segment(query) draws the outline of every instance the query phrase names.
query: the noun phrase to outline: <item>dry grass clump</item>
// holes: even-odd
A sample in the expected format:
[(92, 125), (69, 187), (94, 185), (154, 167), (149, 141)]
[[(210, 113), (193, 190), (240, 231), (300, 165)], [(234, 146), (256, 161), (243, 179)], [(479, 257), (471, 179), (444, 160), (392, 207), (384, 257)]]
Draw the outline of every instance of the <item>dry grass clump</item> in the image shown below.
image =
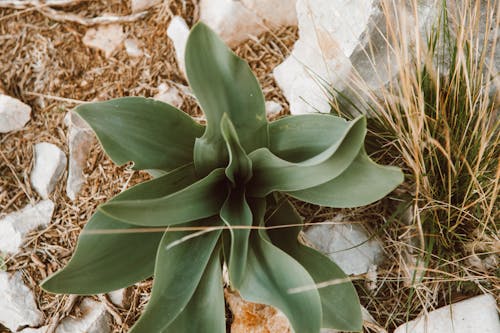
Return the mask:
[[(32, 106), (32, 118), (23, 130), (0, 135), (0, 217), (41, 199), (30, 187), (29, 176), (32, 166), (33, 146), (40, 142), (52, 142), (68, 154), (67, 139), (68, 131), (63, 119), (69, 110), (83, 101), (103, 100), (125, 96), (140, 96), (151, 97), (156, 94), (161, 83), (187, 85), (186, 81), (177, 67), (173, 45), (165, 33), (173, 15), (181, 15), (190, 26), (198, 19), (197, 1), (171, 1), (162, 3), (150, 9), (145, 17), (122, 25), (126, 35), (138, 40), (145, 55), (139, 58), (130, 58), (122, 47), (108, 59), (99, 51), (86, 47), (81, 40), (89, 27), (69, 21), (55, 21), (43, 13), (32, 8), (22, 9), (0, 8), (0, 90)], [(35, 292), (36, 300), (45, 317), (45, 323), (53, 327), (67, 315), (77, 315), (78, 298), (44, 293), (38, 286), (42, 279), (63, 267), (72, 255), (79, 233), (98, 205), (125, 189), (149, 178), (146, 173), (134, 171), (127, 167), (116, 167), (106, 156), (99, 145), (95, 144), (92, 148), (86, 167), (86, 182), (78, 198), (72, 202), (65, 194), (66, 172), (50, 198), (56, 205), (51, 224), (46, 229), (30, 233), (22, 250), (14, 256), (1, 257), (0, 268), (10, 271), (20, 270), (26, 282)], [(266, 33), (239, 46), (236, 52), (250, 63), (264, 90), (266, 98), (283, 104), (285, 114), (289, 108), (271, 76), (272, 67), (283, 61), (296, 39), (297, 28), (289, 27)], [(114, 318), (115, 332), (126, 332), (139, 316), (149, 297), (151, 280), (134, 285), (131, 291), (130, 306), (120, 308), (106, 302)], [(98, 17), (104, 14), (131, 15), (128, 2), (113, 0), (103, 1), (82, 1), (76, 5), (57, 9), (86, 18)], [(180, 108), (193, 116), (200, 116), (200, 110), (191, 96), (184, 95), (184, 103)]]
[[(379, 287), (371, 291), (357, 283), (363, 302), (384, 327), (390, 328), (427, 311), (480, 293), (491, 293), (500, 301), (499, 256), (500, 250), (499, 227), (500, 214), (498, 201), (500, 170), (499, 69), (497, 47), (500, 19), (500, 0), (448, 2), (438, 16), (428, 36), (420, 36), (415, 28), (408, 30), (404, 16), (387, 20), (389, 51), (388, 58), (396, 62), (398, 69), (394, 74), (394, 80), (375, 92), (369, 91), (366, 83), (352, 80), (353, 91), (360, 90), (365, 94), (351, 94), (349, 98), (341, 95), (333, 104), (337, 112), (343, 112), (342, 106), (347, 104), (364, 105), (372, 116), (368, 123), (370, 133), (367, 140), (383, 150), (371, 152), (386, 162), (398, 163), (404, 170), (407, 176), (405, 185), (397, 193), (400, 202), (393, 211), (393, 217), (386, 216), (383, 230), (386, 252), (390, 259), (379, 273)], [(387, 17), (391, 17), (396, 5), (390, 1), (385, 1), (382, 7)]]

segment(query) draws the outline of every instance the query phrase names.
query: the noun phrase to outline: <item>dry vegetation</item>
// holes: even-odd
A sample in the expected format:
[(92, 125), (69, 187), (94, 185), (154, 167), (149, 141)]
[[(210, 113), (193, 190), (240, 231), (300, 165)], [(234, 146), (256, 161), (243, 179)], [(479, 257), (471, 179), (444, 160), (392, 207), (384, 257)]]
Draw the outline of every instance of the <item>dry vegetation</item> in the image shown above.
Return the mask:
[[(356, 284), (363, 303), (383, 328), (391, 329), (425, 311), (473, 295), (486, 292), (499, 296), (498, 254), (500, 250), (498, 227), (499, 214), (497, 198), (500, 173), (498, 95), (489, 93), (498, 88), (498, 75), (490, 62), (494, 54), (476, 53), (480, 28), (498, 35), (499, 17), (483, 26), (479, 24), (479, 9), (469, 3), (463, 8), (453, 8), (433, 36), (439, 43), (430, 46), (418, 38), (416, 43), (398, 34), (398, 26), (391, 26), (389, 39), (400, 68), (395, 81), (376, 94), (366, 91), (374, 116), (369, 123), (373, 145), (384, 149), (371, 152), (380, 159), (403, 167), (407, 176), (405, 184), (383, 201), (364, 208), (341, 211), (353, 221), (368, 222), (373, 233), (383, 239), (388, 260), (379, 270), (376, 289), (367, 288), (364, 276), (356, 277)], [(165, 82), (186, 83), (177, 68), (172, 45), (165, 33), (172, 15), (182, 15), (190, 25), (197, 19), (197, 7), (192, 1), (171, 0), (152, 8), (146, 17), (123, 25), (126, 34), (140, 40), (146, 55), (138, 59), (130, 58), (122, 48), (109, 58), (83, 45), (82, 40), (87, 27), (73, 22), (56, 22), (43, 13), (32, 9), (0, 9), (0, 83), (4, 91), (33, 107), (32, 119), (22, 131), (0, 135), (0, 216), (19, 209), (40, 199), (29, 185), (33, 145), (43, 141), (54, 143), (67, 153), (67, 131), (63, 119), (67, 111), (82, 101), (103, 100), (124, 96), (154, 96), (159, 84)], [(72, 202), (65, 194), (65, 183), (61, 181), (51, 197), (56, 204), (54, 219), (47, 229), (31, 233), (21, 253), (4, 259), (8, 271), (21, 270), (26, 281), (34, 290), (47, 324), (53, 325), (71, 311), (76, 298), (43, 293), (37, 284), (49, 274), (63, 267), (70, 257), (82, 227), (98, 205), (126, 188), (147, 178), (145, 173), (114, 166), (96, 144), (87, 163), (87, 181), (79, 197)], [(239, 46), (235, 51), (248, 61), (260, 80), (267, 100), (275, 100), (284, 106), (283, 115), (288, 112), (287, 104), (272, 78), (271, 70), (285, 58), (297, 37), (296, 28), (289, 27), (266, 33)], [(152, 281), (146, 281), (133, 287), (130, 308), (111, 307), (117, 332), (126, 332), (136, 319), (145, 305)], [(128, 4), (118, 0), (85, 1), (63, 10), (85, 17), (96, 17), (105, 12), (123, 15), (130, 14)], [(295, 203), (309, 223), (327, 219), (339, 211)], [(201, 113), (190, 96), (184, 96), (183, 110), (195, 117)], [(438, 52), (443, 42), (458, 46), (451, 52)], [(500, 0), (488, 4), (498, 12)], [(363, 89), (363, 82), (353, 82), (357, 90)], [(442, 57), (436, 66), (436, 53)], [(334, 106), (343, 104), (336, 100)]]
[[(466, 1), (448, 2), (448, 6), (433, 22), (428, 36), (418, 35), (418, 29), (408, 31), (403, 17), (395, 20), (387, 20), (388, 42), (391, 46), (388, 58), (396, 63), (398, 70), (393, 72), (395, 79), (379, 91), (367, 93), (366, 83), (355, 78), (351, 82), (353, 90), (365, 93), (344, 95), (333, 101), (334, 109), (341, 114), (345, 109), (339, 105), (357, 105), (374, 115), (369, 122), (369, 143), (374, 143), (372, 153), (386, 162), (400, 165), (405, 170), (406, 182), (393, 196), (400, 202), (380, 218), (374, 217), (386, 246), (386, 252), (390, 259), (378, 274), (379, 284), (374, 291), (357, 284), (363, 301), (384, 327), (390, 328), (427, 311), (474, 295), (490, 293), (500, 300), (499, 239), (500, 206), (498, 202), (500, 171), (500, 104), (498, 66), (495, 62), (500, 22), (500, 1)], [(394, 3), (386, 0), (384, 8), (387, 17), (392, 15)]]

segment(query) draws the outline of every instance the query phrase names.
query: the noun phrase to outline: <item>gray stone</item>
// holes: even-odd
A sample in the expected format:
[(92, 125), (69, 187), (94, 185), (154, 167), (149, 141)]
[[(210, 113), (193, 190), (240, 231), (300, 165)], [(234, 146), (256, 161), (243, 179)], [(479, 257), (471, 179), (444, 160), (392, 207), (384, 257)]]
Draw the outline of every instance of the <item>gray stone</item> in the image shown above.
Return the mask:
[(0, 323), (15, 333), (19, 328), (25, 326), (37, 326), (41, 324), (43, 319), (43, 315), (38, 309), (36, 305), (34, 296), (31, 290), (23, 282), (21, 273), (17, 272), (12, 275), (6, 272), (0, 271)]
[(35, 163), (30, 175), (30, 181), (33, 188), (42, 198), (47, 199), (49, 195), (54, 189), (57, 182), (61, 177), (66, 167), (67, 161), (66, 156), (63, 151), (53, 144), (45, 142), (35, 144), (34, 151), (34, 155)]
[(159, 85), (158, 90), (158, 94), (156, 94), (153, 98), (156, 100), (158, 100), (171, 105), (178, 108), (179, 107), (183, 104), (183, 99), (180, 94), (179, 90), (174, 86), (170, 86), (164, 83), (163, 83)]
[(283, 109), (283, 107), (278, 103), (274, 101), (266, 101), (265, 103), (265, 107), (267, 115), (276, 115), (282, 111)]
[(127, 288), (121, 288), (123, 289), (116, 290), (108, 293), (109, 298), (112, 303), (117, 306), (121, 307), (125, 307), (129, 304), (128, 299), (130, 295), (130, 290)]
[(351, 69), (351, 64), (349, 58), (360, 41), (361, 34), (365, 31), (372, 13), (376, 10), (375, 0), (355, 0), (346, 2), (342, 0), (297, 0), (296, 6), (299, 29), (299, 38), (295, 44), (291, 54), (285, 61), (274, 69), (274, 75), (277, 82), (290, 104), (290, 113), (299, 114), (319, 112), (326, 113), (330, 111), (328, 86), (332, 85), (341, 90), (345, 85), (345, 80)]
[(141, 57), (143, 54), (143, 52), (139, 46), (139, 44), (136, 40), (131, 38), (127, 38), (124, 42), (125, 49), (127, 53), (130, 57)]
[(161, 0), (131, 0), (131, 9), (133, 13), (140, 12), (148, 9), (156, 5), (161, 3)]
[(61, 321), (55, 332), (56, 333), (108, 333), (112, 331), (111, 326), (111, 318), (104, 304), (95, 301), (89, 298), (85, 298), (81, 303), (79, 307), (81, 312), (83, 315), (78, 318), (74, 318), (68, 317)]
[(30, 106), (12, 97), (0, 93), (0, 133), (5, 133), (22, 129), (29, 120), (30, 120), (31, 108)]
[(69, 157), (68, 174), (66, 190), (68, 196), (72, 201), (76, 198), (82, 187), (85, 181), (84, 169), (91, 149), (96, 140), (93, 132), (89, 126), (77, 115), (71, 112), (66, 115), (65, 121), (69, 128), (68, 142), (69, 150)]
[(185, 53), (185, 49), (189, 32), (189, 28), (183, 18), (179, 16), (172, 17), (172, 19), (167, 30), (167, 36), (172, 40), (174, 47), (176, 56), (176, 60), (179, 68), (185, 77), (185, 62), (184, 57)]
[(88, 29), (84, 36), (82, 40), (85, 45), (89, 47), (97, 49), (103, 51), (106, 57), (109, 58), (122, 43), (125, 39), (125, 35), (123, 31), (123, 27), (118, 24), (109, 24), (107, 25), (101, 25), (96, 28), (92, 28)]
[(304, 235), (306, 239), (312, 246), (328, 256), (333, 261), (348, 275), (367, 273), (373, 265), (378, 265), (383, 259), (383, 250), (380, 242), (376, 239), (370, 239), (364, 229), (359, 224), (350, 224), (342, 222), (342, 216), (338, 216), (334, 221), (326, 221), (333, 224), (321, 224), (313, 226), (307, 229)]
[(281, 26), (296, 25), (297, 21), (295, 9), (295, 0), (242, 0), (238, 1), (230, 0), (201, 0), (199, 5), (200, 7), (200, 20), (210, 26), (229, 46), (233, 47), (237, 45), (251, 37), (256, 36), (271, 29)]
[[(335, 92), (339, 91), (355, 100), (365, 98), (357, 92), (383, 87), (397, 72), (399, 64), (391, 53), (390, 37), (385, 29), (387, 17), (380, 7), (380, 0), (297, 0), (297, 12), (299, 28), (299, 38), (295, 44), (291, 54), (285, 61), (274, 69), (274, 75), (277, 83), (282, 90), (290, 105), (290, 113), (295, 114), (313, 113), (317, 112), (329, 113), (331, 109), (330, 101)], [(414, 25), (416, 24), (413, 11), (405, 6), (405, 2), (399, 2), (393, 19), (404, 16), (407, 29), (400, 33), (410, 40), (415, 33)], [(422, 35), (428, 26), (429, 19), (437, 10), (434, 0), (424, 0), (419, 2), (417, 10), (419, 17), (419, 30)]]
[(15, 253), (18, 251), (21, 246), (26, 235), (31, 231), (41, 227), (45, 227), (50, 223), (54, 209), (54, 203), (49, 200), (43, 200), (33, 206), (29, 205), (24, 208), (20, 211), (9, 214), (0, 220), (0, 252)]
[(495, 298), (490, 295), (481, 295), (440, 308), (409, 322), (404, 324), (396, 329), (393, 333), (480, 333), (496, 333), (500, 332), (500, 322), (497, 311)]

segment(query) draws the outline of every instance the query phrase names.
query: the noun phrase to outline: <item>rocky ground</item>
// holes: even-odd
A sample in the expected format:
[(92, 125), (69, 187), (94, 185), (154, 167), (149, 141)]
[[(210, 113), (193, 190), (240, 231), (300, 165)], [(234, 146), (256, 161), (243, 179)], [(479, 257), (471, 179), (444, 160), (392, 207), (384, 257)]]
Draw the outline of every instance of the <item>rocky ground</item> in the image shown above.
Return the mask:
[[(0, 322), (0, 332), (18, 331), (23, 332), (126, 332), (138, 317), (148, 300), (151, 284), (149, 280), (110, 294), (87, 297), (46, 294), (39, 288), (39, 282), (65, 265), (71, 256), (81, 229), (98, 205), (125, 189), (148, 178), (148, 174), (115, 165), (105, 156), (88, 127), (69, 112), (72, 108), (85, 101), (102, 100), (125, 96), (145, 96), (171, 103), (202, 122), (203, 116), (190, 92), (184, 75), (183, 50), (190, 25), (200, 19), (209, 24), (252, 68), (263, 88), (269, 120), (291, 113), (330, 112), (332, 98), (319, 81), (318, 76), (346, 95), (353, 95), (356, 86), (375, 91), (394, 78), (398, 69), (397, 62), (383, 56), (389, 46), (371, 47), (390, 32), (376, 27), (388, 14), (379, 1), (337, 1), (334, 9), (328, 0), (275, 0), (271, 1), (183, 0), (161, 1), (150, 0), (48, 1), (10, 1), (0, 2)], [(361, 296), (366, 332), (423, 332), (427, 322), (431, 332), (463, 332), (500, 332), (497, 310), (499, 279), (492, 278), (488, 287), (477, 291), (441, 295), (441, 290), (431, 299), (412, 300), (412, 279), (420, 266), (402, 249), (408, 227), (391, 233), (384, 229), (400, 199), (412, 185), (406, 184), (381, 202), (356, 210), (335, 210), (294, 203), (309, 223), (323, 222), (306, 229), (302, 239), (331, 257), (352, 277)], [(232, 332), (290, 332), (286, 318), (274, 309), (245, 302), (227, 290), (228, 326)], [(423, 1), (413, 11), (407, 8), (407, 24), (423, 32), (437, 16), (433, 1)], [(484, 265), (499, 265), (494, 255)], [(419, 288), (432, 288), (422, 283)], [(395, 157), (390, 163), (399, 164)]]

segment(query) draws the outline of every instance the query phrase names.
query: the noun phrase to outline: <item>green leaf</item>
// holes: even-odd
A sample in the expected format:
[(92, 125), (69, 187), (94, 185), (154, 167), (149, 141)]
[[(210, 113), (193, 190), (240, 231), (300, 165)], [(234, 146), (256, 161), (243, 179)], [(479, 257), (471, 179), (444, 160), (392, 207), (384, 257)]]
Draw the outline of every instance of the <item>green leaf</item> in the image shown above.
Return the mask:
[(228, 116), (224, 114), (221, 121), (221, 131), (229, 153), (229, 163), (225, 171), (226, 175), (234, 187), (238, 184), (245, 184), (252, 176), (252, 162), (241, 146), (234, 126)]
[[(153, 286), (150, 299), (143, 314), (131, 329), (129, 333), (139, 333), (162, 332), (181, 314), (192, 298), (201, 280), (220, 236), (221, 230), (215, 230), (196, 235), (191, 232), (165, 232), (159, 246), (156, 261)], [(198, 222), (195, 224), (209, 227), (223, 225), (219, 219), (212, 219)]]
[(61, 270), (44, 280), (41, 285), (42, 289), (51, 293), (62, 293), (88, 295), (104, 293), (123, 288), (150, 277), (153, 273), (155, 256), (163, 232), (138, 232), (128, 233), (127, 230), (136, 227), (113, 219), (97, 211), (87, 223), (79, 237), (76, 249), (69, 263)]
[(207, 127), (202, 137), (196, 140), (194, 157), (196, 169), (200, 176), (204, 176), (217, 167), (222, 167), (227, 164), (228, 156), (220, 129), (222, 115), (226, 113), (234, 125), (243, 149), (248, 153), (254, 150), (268, 145), (268, 132), (264, 100), (260, 86), (247, 63), (233, 53), (216, 34), (204, 24), (200, 22), (193, 27), (187, 41), (185, 58), (188, 81), (207, 118)]
[[(270, 243), (264, 230), (251, 232), (246, 271), (242, 283), (238, 289), (242, 297), (248, 301), (270, 305), (276, 307), (286, 315), (296, 333), (319, 333), (322, 315), (321, 303), (318, 291), (314, 289), (298, 293), (290, 293), (291, 289), (314, 285), (314, 281), (304, 268), (290, 256)], [(262, 216), (257, 216), (256, 219), (262, 221)], [(260, 210), (257, 214), (262, 215), (264, 211)], [(255, 208), (254, 212), (259, 210)]]
[(219, 256), (221, 251), (215, 249), (197, 288), (191, 299), (185, 308), (167, 328), (161, 333), (178, 332), (199, 332), (222, 333), (226, 333), (225, 306), (221, 275), (222, 277), (221, 265)]
[(82, 104), (76, 108), (75, 112), (87, 122), (95, 132), (106, 153), (116, 164), (121, 165), (130, 161), (134, 161), (134, 169), (152, 169), (171, 170), (193, 161), (193, 148), (196, 138), (201, 136), (203, 132), (203, 127), (196, 123), (186, 114), (170, 105), (155, 100), (138, 97), (126, 97), (108, 101)]
[[(286, 200), (279, 202), (277, 208), (272, 213), (265, 223), (268, 227), (295, 224), (298, 226), (276, 229), (269, 229), (268, 233), (273, 243), (291, 256), (301, 264), (309, 273), (316, 284), (339, 281), (338, 284), (334, 284), (318, 289), (320, 295), (323, 315), (322, 328), (331, 328), (343, 331), (361, 331), (362, 325), (361, 306), (355, 289), (345, 273), (333, 262), (327, 257), (313, 249), (303, 245), (298, 240), (298, 236), (301, 229), (302, 220), (297, 214), (291, 204)], [(348, 281), (342, 283), (340, 281)]]
[[(253, 176), (249, 184), (249, 195), (263, 197), (274, 191), (297, 191), (322, 184), (336, 177), (349, 167), (361, 148), (366, 131), (366, 119), (362, 116), (350, 122), (345, 122), (344, 128), (340, 127), (338, 118), (329, 116), (333, 120), (329, 121), (327, 117), (300, 117), (287, 122), (283, 121), (281, 126), (273, 126), (271, 141), (277, 136), (279, 143), (271, 144), (276, 153), (283, 156), (292, 156), (292, 161), (285, 160), (277, 156), (264, 147), (249, 154), (253, 164)], [(292, 151), (289, 146), (283, 143), (287, 138), (291, 139), (302, 133), (303, 146)], [(330, 126), (332, 133), (327, 140), (319, 138), (318, 134), (311, 130), (315, 126), (324, 130), (324, 126)], [(305, 158), (297, 162), (297, 157)], [(297, 128), (288, 132), (293, 126)], [(308, 151), (316, 153), (312, 155)], [(299, 123), (302, 118), (303, 124)]]
[[(146, 226), (165, 226), (178, 224), (211, 216), (218, 213), (227, 195), (227, 187), (224, 169), (216, 169), (204, 178), (188, 186), (162, 197), (151, 199), (141, 199), (113, 201), (103, 204), (98, 208), (105, 214), (130, 224)], [(178, 188), (178, 183), (180, 180), (176, 177), (172, 176), (172, 182), (164, 185)], [(157, 179), (169, 177), (169, 174)]]
[(288, 194), (300, 200), (319, 205), (337, 208), (351, 208), (366, 205), (374, 202), (384, 197), (396, 188), (404, 179), (404, 175), (398, 167), (378, 165), (371, 160), (363, 149), (346, 171), (336, 178), (321, 185), (300, 191), (288, 192)]
[[(230, 251), (229, 256), (228, 269), (229, 275), (232, 285), (238, 288), (245, 272), (249, 238), (250, 228), (246, 229), (229, 229), (231, 236)], [(245, 192), (243, 188), (237, 188), (232, 190), (231, 190), (220, 212), (220, 216), (227, 226), (232, 227), (252, 227), (252, 213), (245, 197)]]
[[(104, 293), (125, 287), (147, 278), (153, 274), (155, 257), (163, 232), (148, 232), (148, 228), (144, 228), (144, 232), (129, 232), (137, 227), (112, 218), (97, 211), (85, 226), (79, 238), (74, 255), (66, 267), (46, 279), (41, 285), (44, 290), (55, 293), (90, 294)], [(123, 192), (110, 201), (114, 202), (139, 198), (146, 199), (160, 197), (178, 190), (194, 182), (195, 178), (193, 164), (189, 164), (176, 170), (165, 176), (137, 185)]]

